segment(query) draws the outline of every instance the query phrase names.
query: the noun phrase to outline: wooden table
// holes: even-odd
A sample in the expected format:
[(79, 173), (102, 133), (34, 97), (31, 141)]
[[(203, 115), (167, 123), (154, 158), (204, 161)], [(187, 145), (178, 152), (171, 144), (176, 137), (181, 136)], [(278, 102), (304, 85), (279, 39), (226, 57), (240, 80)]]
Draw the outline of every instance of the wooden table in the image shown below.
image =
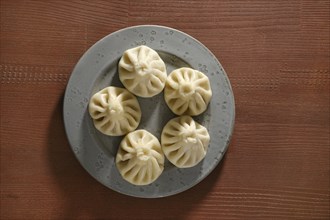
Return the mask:
[[(329, 219), (329, 1), (322, 0), (260, 1), (144, 1), (35, 1), (1, 0), (1, 200), (1, 219), (219, 219)], [(86, 50), (102, 37), (122, 28), (141, 24), (159, 24), (182, 30), (201, 41), (216, 55), (226, 70), (233, 87), (236, 101), (236, 123), (232, 141), (224, 159), (206, 179), (194, 187), (177, 195), (160, 199), (142, 199), (129, 197), (110, 190), (93, 179), (79, 164), (71, 150), (64, 131), (62, 116), (62, 104), (64, 91), (74, 65)]]

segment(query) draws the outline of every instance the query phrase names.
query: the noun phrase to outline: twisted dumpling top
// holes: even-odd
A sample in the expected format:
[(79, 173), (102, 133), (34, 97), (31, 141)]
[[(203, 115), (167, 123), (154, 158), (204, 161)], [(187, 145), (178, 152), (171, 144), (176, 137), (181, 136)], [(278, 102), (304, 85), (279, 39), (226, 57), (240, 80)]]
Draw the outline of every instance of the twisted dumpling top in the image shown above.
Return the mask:
[(142, 97), (151, 97), (161, 92), (164, 88), (167, 76), (165, 64), (156, 51), (146, 46), (139, 46), (134, 48), (126, 50), (120, 60), (119, 65), (119, 77), (124, 86), (131, 92), (136, 95)]
[(166, 102), (169, 107), (175, 114), (180, 115), (190, 115), (195, 116), (200, 114), (206, 110), (211, 98), (212, 94), (210, 83), (208, 77), (200, 71), (189, 68), (184, 67), (184, 68), (177, 69), (171, 72), (168, 77), (166, 83), (164, 93), (164, 97)]
[(94, 124), (97, 129), (101, 132), (107, 135), (116, 136), (124, 135), (125, 134), (136, 129), (140, 122), (141, 118), (141, 113), (140, 106), (136, 97), (125, 89), (117, 87), (110, 86), (105, 88), (93, 95), (90, 100), (89, 107), (89, 111), (90, 115), (93, 119)]

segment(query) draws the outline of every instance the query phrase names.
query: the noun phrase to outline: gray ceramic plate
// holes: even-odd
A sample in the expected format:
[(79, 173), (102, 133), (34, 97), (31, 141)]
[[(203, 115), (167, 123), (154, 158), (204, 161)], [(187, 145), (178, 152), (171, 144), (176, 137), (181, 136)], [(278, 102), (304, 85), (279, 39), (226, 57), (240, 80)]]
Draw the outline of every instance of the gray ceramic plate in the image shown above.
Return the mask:
[[(149, 198), (163, 197), (179, 193), (190, 188), (205, 178), (216, 166), (222, 158), (228, 146), (233, 131), (235, 110), (233, 93), (226, 74), (216, 57), (200, 42), (183, 32), (163, 26), (144, 25), (126, 28), (113, 33), (103, 38), (94, 45), (84, 54), (75, 67), (68, 83), (64, 99), (64, 120), (66, 132), (73, 151), (78, 160), (88, 173), (101, 183), (113, 190), (131, 196)], [(166, 64), (168, 73), (177, 68), (186, 66), (203, 71), (210, 79), (213, 95), (207, 111), (194, 118), (208, 129), (211, 139), (207, 154), (204, 160), (193, 168), (181, 169), (175, 167), (166, 160), (165, 169), (161, 176), (152, 184), (145, 186), (135, 186), (125, 181), (120, 175), (115, 165), (115, 160), (117, 149), (122, 137), (112, 137), (106, 136), (96, 130), (88, 112), (88, 103), (91, 96), (98, 91), (110, 85), (123, 87), (119, 80), (117, 69), (118, 62), (124, 51), (139, 45), (147, 45), (158, 52)], [(138, 98), (142, 112), (142, 118), (138, 129), (146, 129), (159, 138), (163, 127), (167, 121), (176, 116), (168, 109), (162, 93), (151, 98)]]

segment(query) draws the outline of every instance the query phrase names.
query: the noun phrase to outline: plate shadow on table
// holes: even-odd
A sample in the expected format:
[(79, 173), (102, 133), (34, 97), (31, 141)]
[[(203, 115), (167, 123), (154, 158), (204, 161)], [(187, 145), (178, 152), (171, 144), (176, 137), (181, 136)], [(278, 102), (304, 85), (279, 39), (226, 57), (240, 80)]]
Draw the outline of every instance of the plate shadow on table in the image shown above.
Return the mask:
[(221, 171), (226, 158), (224, 157), (218, 166), (214, 169), (212, 173), (201, 182), (192, 188), (176, 195), (157, 199), (144, 199), (131, 197), (120, 194), (102, 185), (89, 175), (79, 163), (72, 152), (66, 137), (62, 115), (63, 97), (62, 96), (52, 114), (48, 130), (48, 156), (50, 168), (55, 182), (58, 187), (61, 194), (60, 206), (56, 217), (61, 218), (79, 218), (83, 217), (88, 218), (124, 219), (135, 218), (139, 214), (143, 213), (146, 218), (184, 218), (193, 209), (199, 206), (199, 204), (207, 195), (221, 178)]

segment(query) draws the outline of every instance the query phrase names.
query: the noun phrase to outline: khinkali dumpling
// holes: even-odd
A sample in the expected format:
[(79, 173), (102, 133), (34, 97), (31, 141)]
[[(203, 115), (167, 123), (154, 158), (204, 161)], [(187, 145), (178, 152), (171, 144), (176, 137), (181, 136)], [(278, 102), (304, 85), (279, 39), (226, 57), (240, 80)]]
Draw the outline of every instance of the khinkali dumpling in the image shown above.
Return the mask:
[(119, 65), (119, 76), (120, 80), (127, 89), (134, 94), (141, 97), (151, 97), (161, 92), (164, 88), (167, 76), (165, 64), (156, 51), (146, 46), (139, 46), (134, 48), (126, 50), (120, 60)]
[(162, 149), (165, 155), (169, 161), (177, 167), (182, 168), (186, 168), (194, 166), (200, 162), (205, 156), (209, 145), (210, 137), (206, 128), (193, 120), (190, 116), (182, 116), (172, 119), (167, 123), (163, 129), (161, 136), (161, 141)]
[(184, 67), (184, 68), (177, 69), (171, 72), (168, 77), (166, 83), (164, 93), (164, 97), (166, 102), (169, 107), (175, 114), (180, 115), (190, 115), (195, 116), (200, 114), (206, 110), (211, 98), (212, 94), (210, 83), (208, 77), (200, 71), (189, 68)]
[(93, 95), (89, 103), (89, 111), (90, 115), (93, 119), (94, 124), (97, 129), (101, 132), (107, 135), (116, 136), (124, 135), (131, 131), (135, 130), (139, 124), (141, 119), (141, 111), (140, 106), (136, 97), (124, 88), (115, 87), (109, 86), (111, 87), (107, 87)]
[(116, 158), (116, 164), (119, 171), (123, 178), (129, 182), (135, 185), (146, 185), (151, 183), (157, 179), (163, 171), (164, 167), (164, 162), (165, 158), (161, 148), (161, 146), (157, 138), (146, 130), (137, 130), (126, 135), (122, 141), (119, 147)]

